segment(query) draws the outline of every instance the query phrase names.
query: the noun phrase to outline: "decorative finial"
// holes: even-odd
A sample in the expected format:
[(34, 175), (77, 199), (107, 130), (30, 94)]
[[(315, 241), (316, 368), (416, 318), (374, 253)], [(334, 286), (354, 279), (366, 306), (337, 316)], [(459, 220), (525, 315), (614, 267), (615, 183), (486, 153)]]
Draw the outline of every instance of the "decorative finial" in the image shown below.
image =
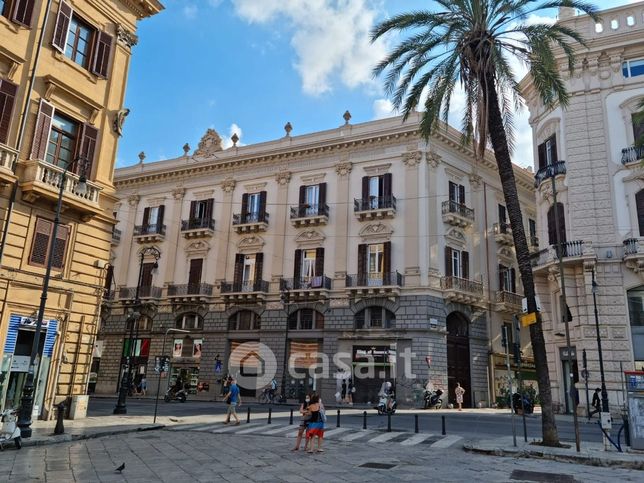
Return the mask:
[(138, 155), (139, 160), (139, 164), (143, 164), (144, 160), (146, 157), (145, 153), (142, 150)]
[(345, 121), (345, 125), (348, 125), (351, 118), (352, 117), (349, 111), (347, 109), (343, 115), (343, 117)]
[(231, 135), (231, 140), (233, 143), (233, 147), (236, 147), (239, 140), (239, 135), (238, 137), (237, 133), (233, 133), (232, 137)]
[(187, 157), (190, 150), (191, 149), (189, 144), (187, 143), (186, 142), (183, 146), (184, 156), (186, 156)]
[(286, 136), (289, 137), (291, 132), (293, 128), (290, 122), (287, 122), (285, 126), (284, 127), (285, 133), (286, 131)]

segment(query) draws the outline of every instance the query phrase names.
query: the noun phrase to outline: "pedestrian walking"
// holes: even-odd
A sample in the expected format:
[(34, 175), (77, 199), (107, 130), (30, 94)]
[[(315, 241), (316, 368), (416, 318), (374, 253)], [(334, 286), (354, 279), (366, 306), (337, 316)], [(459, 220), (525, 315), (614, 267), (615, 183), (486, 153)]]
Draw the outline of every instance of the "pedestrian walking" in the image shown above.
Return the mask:
[(140, 383), (141, 390), (141, 394), (144, 396), (148, 395), (147, 394), (147, 380), (145, 376), (143, 376)]
[(356, 389), (353, 383), (352, 378), (350, 378), (348, 382), (348, 401), (350, 406), (352, 406), (354, 401), (354, 394), (356, 391)]
[(589, 413), (588, 420), (589, 421), (591, 420), (593, 415), (601, 412), (601, 404), (600, 397), (601, 389), (597, 387), (593, 395), (592, 402), (591, 404), (594, 409)]
[(321, 452), (325, 451), (321, 448), (322, 440), (324, 433), (324, 426), (323, 415), (320, 410), (321, 408), (319, 396), (313, 395), (310, 402), (309, 409), (311, 416), (307, 424), (306, 436), (308, 447), (308, 453), (314, 453), (313, 444), (313, 438), (317, 438), (317, 452)]
[(226, 419), (223, 424), (229, 424), (231, 416), (235, 419), (235, 426), (240, 424), (239, 416), (238, 418), (236, 411), (236, 407), (241, 404), (241, 399), (240, 392), (239, 388), (236, 383), (236, 380), (231, 378), (231, 383), (228, 392), (224, 398), (224, 400), (228, 405)]
[(341, 387), (341, 402), (344, 403), (346, 402), (347, 388), (346, 380), (345, 378), (342, 382)]
[[(300, 423), (296, 440), (294, 448), (292, 448), (292, 451), (299, 451), (300, 446), (304, 435), (307, 428), (308, 422), (310, 420), (311, 416), (309, 409), (311, 398), (310, 394), (306, 394), (305, 400), (300, 406), (299, 411), (301, 416), (300, 419)], [(305, 443), (304, 451), (307, 451), (308, 447), (308, 440), (306, 440)]]
[(462, 411), (463, 397), (465, 393), (465, 389), (461, 387), (460, 382), (458, 382), (457, 381), (455, 390), (456, 402), (458, 405), (458, 411)]

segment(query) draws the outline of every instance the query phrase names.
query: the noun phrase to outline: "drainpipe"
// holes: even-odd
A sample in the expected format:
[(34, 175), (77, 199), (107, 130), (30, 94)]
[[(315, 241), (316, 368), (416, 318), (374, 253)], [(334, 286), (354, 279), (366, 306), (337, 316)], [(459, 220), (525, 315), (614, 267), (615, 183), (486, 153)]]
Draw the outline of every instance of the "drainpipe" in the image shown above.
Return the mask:
[[(48, 0), (42, 24), (35, 58), (23, 109), (22, 116), (15, 148), (19, 159), (24, 137), (27, 118), (35, 81), (37, 69), (43, 44), (45, 31), (47, 24), (53, 0)], [(11, 216), (17, 193), (18, 183), (17, 179), (13, 185), (3, 229), (2, 238), (0, 242), (0, 265), (1, 267)], [(12, 169), (15, 175), (17, 164), (17, 160), (13, 165)]]
[(488, 225), (487, 198), (487, 184), (484, 180), (483, 184), (484, 208), (485, 238), (485, 242), (486, 254), (485, 258), (486, 262), (486, 272), (488, 292), (488, 302), (487, 306), (488, 318), (487, 330), (488, 342), (488, 378), (489, 404), (491, 406), (493, 402), (492, 400), (494, 396), (494, 368), (492, 344), (491, 330), (492, 316), (492, 295), (490, 275), (490, 257), (489, 246)]

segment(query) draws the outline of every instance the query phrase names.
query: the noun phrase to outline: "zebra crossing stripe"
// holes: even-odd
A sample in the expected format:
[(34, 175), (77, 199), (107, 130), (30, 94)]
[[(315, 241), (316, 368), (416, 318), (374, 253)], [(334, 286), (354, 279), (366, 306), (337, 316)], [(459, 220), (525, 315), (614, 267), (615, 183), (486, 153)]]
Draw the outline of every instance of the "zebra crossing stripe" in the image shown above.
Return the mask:
[(385, 433), (378, 436), (368, 441), (368, 443), (379, 443), (388, 441), (395, 438), (401, 434), (402, 433), (392, 432), (388, 432), (390, 433)]
[(324, 437), (325, 439), (350, 430), (350, 428), (344, 428), (340, 427), (342, 428), (336, 428), (332, 430), (324, 432)]
[(202, 425), (196, 426), (192, 428), (188, 428), (188, 430), (202, 432), (208, 432), (214, 429), (221, 427), (221, 422), (216, 424)]
[(447, 448), (454, 444), (455, 443), (463, 439), (461, 436), (453, 435), (449, 435), (441, 439), (430, 445), (431, 448)]
[(405, 446), (409, 446), (419, 444), (435, 435), (431, 434), (414, 434), (413, 436), (400, 443), (401, 445)]
[(297, 426), (289, 425), (285, 425), (287, 426), (283, 426), (277, 427), (268, 431), (262, 432), (259, 434), (266, 435), (270, 435), (277, 434), (291, 430)]
[(356, 432), (342, 436), (339, 440), (345, 442), (353, 441), (371, 434), (374, 432), (371, 430), (358, 430)]
[(229, 432), (235, 432), (239, 430), (257, 426), (262, 426), (265, 424), (263, 423), (249, 423), (251, 424), (247, 424), (242, 427), (241, 426), (232, 424), (212, 431), (210, 432), (217, 434)]

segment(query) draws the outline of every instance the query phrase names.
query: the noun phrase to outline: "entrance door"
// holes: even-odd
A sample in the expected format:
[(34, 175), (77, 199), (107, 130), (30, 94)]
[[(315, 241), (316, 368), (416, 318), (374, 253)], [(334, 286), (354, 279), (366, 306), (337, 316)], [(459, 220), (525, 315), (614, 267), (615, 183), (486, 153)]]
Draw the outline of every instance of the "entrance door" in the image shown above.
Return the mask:
[(447, 316), (447, 360), (448, 382), (448, 398), (449, 402), (455, 403), (455, 390), (457, 381), (465, 390), (463, 407), (470, 407), (472, 398), (470, 375), (469, 327), (469, 322), (463, 314), (457, 312), (453, 312)]
[(579, 397), (575, 385), (579, 381), (578, 372), (578, 367), (576, 355), (576, 349), (573, 345), (571, 348), (571, 361), (568, 360), (567, 347), (560, 348), (560, 355), (562, 363), (563, 384), (564, 392), (565, 408), (567, 414), (572, 414), (573, 408), (576, 408), (579, 402)]

